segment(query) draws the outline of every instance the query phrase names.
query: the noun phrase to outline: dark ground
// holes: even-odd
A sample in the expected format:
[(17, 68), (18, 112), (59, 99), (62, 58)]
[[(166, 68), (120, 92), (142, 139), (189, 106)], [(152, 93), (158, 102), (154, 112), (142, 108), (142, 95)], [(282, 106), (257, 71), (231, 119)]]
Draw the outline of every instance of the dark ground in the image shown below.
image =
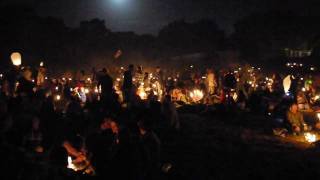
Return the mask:
[(298, 179), (319, 178), (320, 156), (320, 152), (307, 143), (299, 141), (296, 137), (281, 138), (272, 135), (272, 131), (269, 125), (270, 120), (264, 116), (247, 113), (231, 112), (203, 114), (196, 110), (191, 113), (187, 113), (180, 109), (180, 118), (182, 126), (181, 130), (174, 139), (166, 137), (166, 134), (159, 134), (163, 141), (163, 156), (164, 162), (168, 162), (173, 165), (172, 170), (165, 176), (170, 179), (183, 179), (187, 180), (200, 179), (253, 179)]

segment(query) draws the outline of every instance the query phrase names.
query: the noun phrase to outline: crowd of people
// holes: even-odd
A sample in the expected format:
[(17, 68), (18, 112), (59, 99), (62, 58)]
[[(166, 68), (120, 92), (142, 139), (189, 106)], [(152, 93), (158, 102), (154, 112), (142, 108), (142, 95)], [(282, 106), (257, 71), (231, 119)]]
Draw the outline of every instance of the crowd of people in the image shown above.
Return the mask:
[[(38, 68), (37, 72), (33, 73), (31, 68), (14, 67), (0, 76), (1, 84), (0, 107), (1, 139), (0, 144), (3, 157), (2, 164), (5, 169), (1, 175), (9, 179), (25, 178), (38, 179), (74, 178), (86, 175), (116, 179), (156, 179), (161, 176), (161, 142), (158, 134), (165, 132), (173, 135), (179, 131), (181, 127), (177, 107), (192, 104), (196, 105), (200, 104), (208, 106), (207, 111), (212, 107), (222, 107), (266, 115), (272, 115), (277, 128), (281, 127), (287, 128), (289, 132), (298, 133), (310, 130), (303, 117), (303, 111), (316, 112), (317, 101), (320, 97), (316, 95), (315, 86), (307, 80), (293, 78), (288, 92), (284, 92), (281, 77), (275, 74), (270, 77), (262, 75), (260, 68), (246, 67), (225, 71), (215, 71), (209, 68), (202, 74), (191, 66), (183, 71), (165, 71), (157, 67), (152, 71), (147, 72), (140, 66), (129, 65), (127, 69), (123, 68), (103, 69), (99, 71), (93, 69), (91, 73), (80, 72), (74, 76), (65, 76), (58, 78), (49, 78), (44, 67)], [(320, 125), (317, 123), (309, 124), (314, 129), (320, 129)]]

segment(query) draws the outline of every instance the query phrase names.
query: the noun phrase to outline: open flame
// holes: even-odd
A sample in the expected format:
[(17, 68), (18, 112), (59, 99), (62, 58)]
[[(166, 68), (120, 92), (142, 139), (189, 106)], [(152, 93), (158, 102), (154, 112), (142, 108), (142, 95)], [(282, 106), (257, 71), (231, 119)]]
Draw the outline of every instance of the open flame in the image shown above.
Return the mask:
[(204, 96), (203, 92), (201, 90), (197, 89), (193, 90), (191, 93), (190, 91), (190, 96), (194, 102), (200, 101)]
[(142, 100), (143, 100), (147, 99), (147, 95), (143, 87), (141, 86), (140, 86), (137, 92), (137, 93), (140, 97)]
[(307, 142), (312, 143), (316, 141), (317, 139), (315, 134), (309, 133), (305, 133), (304, 135)]

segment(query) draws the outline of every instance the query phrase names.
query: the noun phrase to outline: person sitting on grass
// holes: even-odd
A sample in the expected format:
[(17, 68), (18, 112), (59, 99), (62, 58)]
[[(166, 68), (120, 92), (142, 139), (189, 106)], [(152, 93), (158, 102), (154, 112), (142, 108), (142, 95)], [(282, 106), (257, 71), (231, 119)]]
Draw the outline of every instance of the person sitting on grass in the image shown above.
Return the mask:
[(307, 127), (303, 117), (302, 113), (298, 111), (298, 105), (296, 103), (292, 103), (288, 111), (287, 112), (287, 119), (291, 127), (292, 132), (295, 134), (300, 134), (302, 132), (307, 130)]

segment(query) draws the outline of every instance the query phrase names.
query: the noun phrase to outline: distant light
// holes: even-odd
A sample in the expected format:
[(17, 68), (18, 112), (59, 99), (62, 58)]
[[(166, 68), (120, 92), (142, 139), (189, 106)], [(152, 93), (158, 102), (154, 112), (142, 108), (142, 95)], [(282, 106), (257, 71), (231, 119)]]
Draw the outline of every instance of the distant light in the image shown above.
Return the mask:
[(62, 80), (65, 81), (67, 79), (63, 77)]
[(47, 78), (49, 77), (45, 77), (45, 80), (49, 79)]
[(3, 74), (0, 74), (0, 78), (4, 77), (3, 76)]
[(194, 66), (192, 65), (190, 65), (190, 68), (194, 68)]
[(33, 84), (35, 81), (33, 78), (32, 80)]
[(310, 70), (313, 71), (316, 69), (313, 67), (311, 67)]
[(300, 64), (300, 67), (304, 66), (302, 65), (304, 64)]
[(54, 98), (58, 101), (62, 100), (61, 99), (61, 96), (60, 95), (56, 95), (56, 98)]
[(72, 78), (69, 78), (69, 81), (72, 81)]
[(56, 85), (55, 90), (57, 90), (58, 92), (59, 88), (58, 85), (57, 87)]
[(43, 67), (44, 66), (44, 62), (42, 60), (40, 63), (40, 67)]
[(304, 93), (306, 90), (306, 88), (303, 87), (302, 90)]
[(84, 91), (85, 94), (88, 94), (90, 92), (88, 88), (85, 88)]

